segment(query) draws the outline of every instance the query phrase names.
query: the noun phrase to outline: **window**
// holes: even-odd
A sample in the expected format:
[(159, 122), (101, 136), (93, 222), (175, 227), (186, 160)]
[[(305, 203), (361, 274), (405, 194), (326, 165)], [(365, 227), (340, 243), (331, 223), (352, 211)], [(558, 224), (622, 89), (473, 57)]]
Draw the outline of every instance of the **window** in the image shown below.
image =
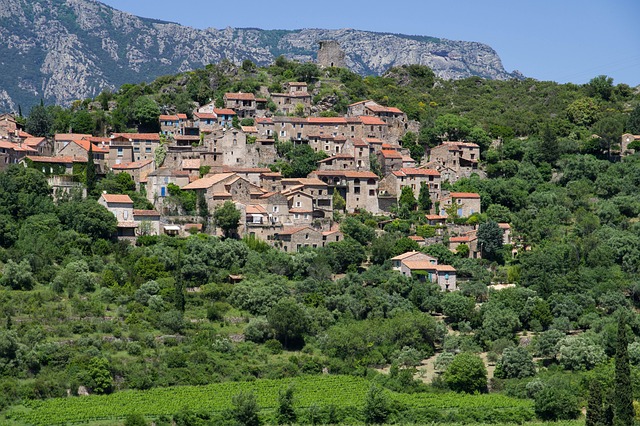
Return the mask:
[(295, 219), (299, 219), (299, 214), (297, 213), (295, 213), (294, 216)]
[(354, 194), (360, 194), (360, 187), (358, 186), (359, 187), (354, 187)]
[(375, 190), (371, 189), (373, 190), (369, 190), (369, 196), (375, 196)]
[(123, 155), (123, 149), (122, 147), (118, 147), (117, 150), (117, 155), (118, 157), (122, 157)]
[(301, 202), (299, 201), (296, 202), (296, 207), (301, 207)]
[(273, 206), (273, 212), (276, 213), (277, 213), (279, 209), (278, 206)]
[(308, 240), (309, 238), (309, 234), (307, 234), (309, 233), (305, 234), (305, 240)]
[(145, 149), (145, 153), (151, 153), (152, 151), (151, 147), (146, 147)]

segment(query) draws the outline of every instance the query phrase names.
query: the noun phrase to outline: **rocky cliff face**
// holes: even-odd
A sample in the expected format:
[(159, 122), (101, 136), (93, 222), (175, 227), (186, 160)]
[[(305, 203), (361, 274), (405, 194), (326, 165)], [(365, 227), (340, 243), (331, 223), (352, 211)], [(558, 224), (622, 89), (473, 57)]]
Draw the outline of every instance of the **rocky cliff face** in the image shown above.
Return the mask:
[(141, 18), (114, 9), (94, 0), (0, 0), (0, 111), (15, 111), (19, 104), (26, 108), (42, 99), (64, 105), (78, 99), (95, 96), (105, 89), (116, 90), (121, 84), (150, 81), (159, 76), (194, 69), (226, 58), (237, 63), (248, 58), (260, 65), (270, 64), (279, 54), (303, 61), (315, 60), (318, 40), (330, 39), (339, 41), (345, 52), (348, 66), (355, 71), (364, 74), (381, 74), (391, 66), (416, 63), (430, 66), (438, 76), (449, 79), (475, 75), (495, 79), (506, 79), (516, 77), (504, 70), (497, 54), (488, 46), (479, 43), (359, 31), (350, 29), (336, 30), (307, 29), (292, 31), (267, 31), (256, 29), (214, 29), (200, 30), (171, 23)]

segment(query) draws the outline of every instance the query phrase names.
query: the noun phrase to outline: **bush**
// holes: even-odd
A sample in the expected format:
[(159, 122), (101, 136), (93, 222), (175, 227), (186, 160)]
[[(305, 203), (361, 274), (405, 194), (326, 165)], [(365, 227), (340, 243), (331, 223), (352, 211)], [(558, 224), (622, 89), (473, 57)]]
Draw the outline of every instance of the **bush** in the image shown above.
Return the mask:
[(499, 378), (522, 378), (534, 376), (536, 372), (536, 368), (531, 355), (525, 348), (519, 347), (514, 348), (506, 348), (503, 353), (503, 355), (496, 365), (495, 376)]
[(534, 409), (536, 414), (541, 420), (548, 421), (567, 420), (576, 419), (580, 414), (580, 410), (578, 406), (578, 398), (569, 390), (553, 385), (548, 385), (535, 394), (535, 402)]
[(148, 424), (146, 420), (143, 415), (139, 414), (129, 414), (126, 418), (124, 424), (124, 426), (147, 426)]
[(480, 392), (482, 393), (487, 392), (487, 372), (482, 359), (475, 355), (470, 353), (461, 353), (456, 356), (450, 364), (443, 376), (445, 382), (450, 389), (457, 392), (475, 393)]

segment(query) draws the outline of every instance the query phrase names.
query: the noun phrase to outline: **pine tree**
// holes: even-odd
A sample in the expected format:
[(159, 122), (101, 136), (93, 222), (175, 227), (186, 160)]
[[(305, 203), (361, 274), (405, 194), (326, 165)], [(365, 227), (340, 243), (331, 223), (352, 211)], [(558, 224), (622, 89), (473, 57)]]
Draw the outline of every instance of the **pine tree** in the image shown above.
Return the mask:
[(432, 203), (429, 191), (429, 187), (426, 182), (422, 182), (421, 184), (418, 201), (420, 208), (424, 211), (428, 213), (432, 207)]
[(630, 368), (628, 352), (628, 343), (626, 331), (626, 322), (623, 314), (619, 314), (617, 344), (615, 358), (615, 383), (613, 403), (614, 416), (613, 421), (613, 426), (629, 426), (634, 424), (633, 389), (632, 389)]
[(590, 383), (589, 397), (587, 405), (586, 418), (585, 426), (601, 426), (603, 417), (603, 406), (602, 393), (600, 385), (597, 380), (592, 380), (591, 385)]

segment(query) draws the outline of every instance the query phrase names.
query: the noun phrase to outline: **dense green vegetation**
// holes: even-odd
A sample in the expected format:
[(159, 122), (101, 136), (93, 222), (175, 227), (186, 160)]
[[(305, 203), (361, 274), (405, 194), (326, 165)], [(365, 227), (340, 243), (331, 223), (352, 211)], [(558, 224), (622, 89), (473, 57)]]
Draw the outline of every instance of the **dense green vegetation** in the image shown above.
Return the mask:
[[(54, 205), (44, 176), (34, 169), (11, 168), (0, 174), (0, 306), (6, 317), (0, 324), (0, 405), (15, 419), (46, 423), (70, 410), (82, 414), (133, 402), (140, 409), (127, 412), (100, 411), (95, 418), (134, 415), (165, 416), (179, 424), (215, 424), (232, 409), (234, 418), (271, 420), (296, 414), (299, 422), (316, 423), (348, 419), (364, 422), (490, 422), (574, 419), (588, 402), (605, 424), (629, 417), (629, 397), (640, 398), (640, 319), (640, 157), (637, 153), (618, 162), (615, 145), (622, 131), (635, 129), (640, 101), (637, 91), (599, 76), (583, 87), (530, 80), (497, 82), (474, 78), (455, 82), (439, 81), (426, 67), (402, 67), (383, 76), (363, 78), (345, 70), (322, 71), (281, 59), (265, 69), (247, 65), (230, 73), (228, 62), (181, 75), (164, 77), (149, 85), (125, 85), (117, 93), (100, 95), (95, 102), (112, 107), (93, 109), (94, 101), (81, 102), (69, 110), (42, 106), (27, 122), (47, 133), (64, 128), (84, 108), (92, 118), (103, 115), (103, 129), (122, 129), (148, 125), (143, 114), (153, 102), (181, 112), (230, 90), (256, 91), (259, 85), (278, 86), (288, 80), (307, 79), (318, 102), (331, 99), (331, 113), (340, 113), (352, 101), (368, 98), (401, 108), (421, 123), (420, 133), (402, 140), (416, 152), (444, 139), (474, 140), (482, 146), (482, 166), (489, 179), (473, 176), (446, 187), (451, 190), (480, 193), (484, 213), (452, 222), (477, 225), (485, 259), (469, 259), (461, 247), (454, 253), (441, 243), (421, 248), (408, 235), (435, 236), (437, 229), (427, 224), (424, 215), (430, 203), (405, 195), (391, 218), (362, 211), (347, 217), (337, 211), (346, 240), (288, 255), (258, 241), (232, 238), (237, 216), (231, 208), (209, 213), (230, 238), (195, 235), (188, 238), (140, 237), (135, 245), (113, 240), (115, 221), (94, 199), (103, 190), (130, 194), (141, 207), (145, 201), (123, 174), (98, 180), (88, 201), (72, 195)], [(409, 250), (421, 250), (456, 268), (461, 292), (449, 293), (391, 271), (390, 258)], [(278, 141), (284, 160), (273, 166), (292, 176), (303, 175), (313, 166), (312, 154)], [(515, 245), (503, 246), (496, 222), (512, 223)], [(332, 380), (355, 388), (343, 394), (313, 393)], [(436, 373), (422, 383), (418, 369), (427, 357), (434, 357)], [(620, 344), (618, 318), (625, 316), (626, 357)], [(84, 390), (107, 397), (63, 398)], [(517, 286), (499, 291), (489, 288), (492, 283), (511, 283)], [(293, 398), (279, 397), (294, 380)], [(243, 275), (240, 284), (228, 284), (229, 274)], [(191, 393), (208, 397), (192, 397), (186, 407), (177, 403)], [(497, 368), (492, 376), (481, 358)], [(180, 202), (194, 206), (199, 201), (186, 198)], [(387, 365), (389, 375), (373, 369)], [(169, 386), (182, 386), (168, 397)], [(268, 398), (260, 389), (272, 385)]]

